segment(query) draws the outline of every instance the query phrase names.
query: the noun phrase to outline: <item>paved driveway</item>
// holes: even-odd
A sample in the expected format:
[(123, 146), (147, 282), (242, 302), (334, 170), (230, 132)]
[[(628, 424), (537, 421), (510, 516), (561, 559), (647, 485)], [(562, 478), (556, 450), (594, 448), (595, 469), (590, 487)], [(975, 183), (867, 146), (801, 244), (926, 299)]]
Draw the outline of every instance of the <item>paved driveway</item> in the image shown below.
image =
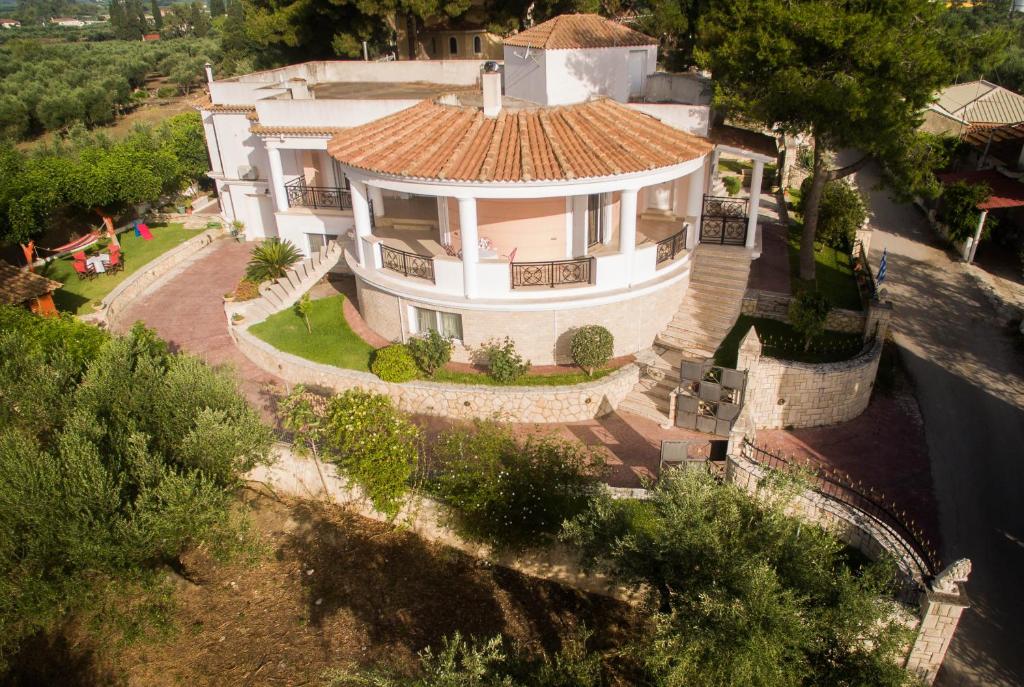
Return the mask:
[(990, 307), (959, 264), (936, 243), (917, 208), (892, 202), (883, 191), (872, 190), (878, 180), (878, 169), (868, 168), (858, 175), (858, 185), (869, 194), (876, 228), (871, 245), (871, 262), (876, 268), (883, 248), (890, 252), (886, 287), (895, 305), (894, 328), (902, 358), (914, 382), (922, 411), (943, 538), (943, 561), (969, 556), (975, 566), (967, 590), (974, 606), (965, 613), (937, 685), (1024, 685), (1024, 351), (1008, 330), (999, 327), (992, 318)]

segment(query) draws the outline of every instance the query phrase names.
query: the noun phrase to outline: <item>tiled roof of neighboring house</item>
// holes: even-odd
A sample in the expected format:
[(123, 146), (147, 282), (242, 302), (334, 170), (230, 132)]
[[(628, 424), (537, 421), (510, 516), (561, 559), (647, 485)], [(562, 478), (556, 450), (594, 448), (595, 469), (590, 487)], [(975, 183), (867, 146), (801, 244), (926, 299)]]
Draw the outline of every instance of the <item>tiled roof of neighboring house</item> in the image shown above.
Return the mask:
[(250, 132), (257, 135), (265, 135), (269, 136), (280, 135), (311, 136), (330, 136), (346, 130), (341, 127), (313, 126), (304, 127), (300, 126), (285, 126), (263, 125), (255, 124), (250, 127)]
[(558, 16), (504, 39), (505, 45), (551, 50), (649, 46), (659, 44), (656, 39), (595, 14), (567, 14)]
[(245, 113), (254, 113), (256, 110), (255, 105), (249, 104), (213, 104), (209, 94), (205, 93), (193, 101), (193, 107), (202, 110), (213, 112), (242, 114)]
[(1024, 183), (1018, 180), (1006, 176), (995, 170), (983, 170), (961, 172), (941, 173), (936, 175), (945, 185), (963, 181), (970, 185), (983, 184), (987, 185), (992, 193), (989, 199), (976, 207), (981, 210), (1018, 207), (1024, 206)]
[(713, 143), (749, 151), (773, 158), (778, 156), (777, 140), (771, 136), (750, 130), (728, 125), (720, 124), (711, 126), (708, 136)]
[(42, 276), (14, 266), (4, 261), (0, 261), (0, 303), (11, 304), (20, 304), (32, 299), (45, 295), (61, 287), (61, 283)]
[(367, 124), (343, 130), (328, 143), (328, 152), (344, 164), (382, 174), (447, 181), (480, 182), (522, 182), (568, 180), (610, 176), (657, 169), (692, 160), (708, 153), (712, 145), (704, 139), (668, 126), (654, 118), (605, 98), (574, 105), (501, 111), (496, 117), (486, 118), (480, 108), (448, 106), (430, 100)]
[(1011, 124), (1024, 122), (1024, 96), (983, 80), (979, 80), (951, 86), (941, 91), (932, 107), (941, 113), (971, 124)]

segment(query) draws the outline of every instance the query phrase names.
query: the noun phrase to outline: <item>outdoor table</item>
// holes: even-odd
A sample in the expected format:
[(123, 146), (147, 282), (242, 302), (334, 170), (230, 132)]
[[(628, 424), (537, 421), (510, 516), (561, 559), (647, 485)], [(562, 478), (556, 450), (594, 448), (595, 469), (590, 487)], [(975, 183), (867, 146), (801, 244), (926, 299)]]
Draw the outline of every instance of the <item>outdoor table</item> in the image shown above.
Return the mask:
[(109, 253), (103, 253), (87, 258), (86, 264), (93, 268), (96, 273), (103, 273), (106, 271), (105, 267), (105, 263), (109, 261), (110, 257)]

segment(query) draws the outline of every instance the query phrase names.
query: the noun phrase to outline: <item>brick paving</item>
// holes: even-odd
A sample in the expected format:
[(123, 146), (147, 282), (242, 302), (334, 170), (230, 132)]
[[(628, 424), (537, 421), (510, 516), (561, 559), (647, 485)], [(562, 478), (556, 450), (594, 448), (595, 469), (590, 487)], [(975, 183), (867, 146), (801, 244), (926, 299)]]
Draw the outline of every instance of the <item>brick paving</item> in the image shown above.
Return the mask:
[(761, 225), (762, 235), (762, 250), (761, 257), (752, 262), (748, 284), (749, 288), (789, 294), (791, 289), (789, 256), (787, 242), (787, 228), (780, 224), (771, 224), (765, 223)]

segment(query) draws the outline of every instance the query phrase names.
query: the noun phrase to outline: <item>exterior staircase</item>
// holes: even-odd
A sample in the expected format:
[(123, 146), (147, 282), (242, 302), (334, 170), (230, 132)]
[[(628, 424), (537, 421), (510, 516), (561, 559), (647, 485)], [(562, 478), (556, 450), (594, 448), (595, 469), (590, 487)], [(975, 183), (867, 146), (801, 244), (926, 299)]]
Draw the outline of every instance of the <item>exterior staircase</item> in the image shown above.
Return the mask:
[(750, 250), (743, 247), (700, 244), (696, 249), (687, 292), (676, 314), (659, 336), (651, 350), (638, 358), (641, 368), (641, 379), (631, 393), (619, 404), (618, 409), (663, 423), (668, 421), (669, 395), (679, 384), (679, 363), (682, 358), (711, 358), (740, 315), (742, 298), (746, 289), (750, 268)]
[(323, 277), (335, 267), (342, 256), (343, 249), (337, 241), (331, 240), (316, 253), (296, 264), (289, 270), (285, 277), (261, 288), (260, 298), (240, 304), (235, 310), (242, 313), (251, 321), (261, 321), (270, 315), (291, 306), (296, 302)]

